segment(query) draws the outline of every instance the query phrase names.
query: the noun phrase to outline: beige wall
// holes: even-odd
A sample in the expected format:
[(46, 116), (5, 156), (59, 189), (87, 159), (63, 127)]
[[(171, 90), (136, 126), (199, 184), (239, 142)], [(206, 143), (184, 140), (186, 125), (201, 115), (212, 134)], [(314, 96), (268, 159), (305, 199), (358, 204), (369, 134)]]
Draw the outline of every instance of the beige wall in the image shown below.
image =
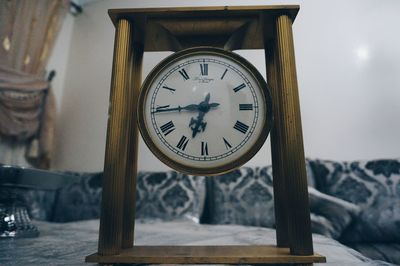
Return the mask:
[[(400, 2), (395, 0), (376, 1), (368, 0), (348, 1), (309, 0), (290, 2), (301, 4), (301, 9), (294, 26), (294, 31), (306, 156), (342, 160), (365, 159), (389, 157), (399, 157), (400, 145), (400, 125), (399, 121), (400, 107), (400, 36), (396, 34), (398, 22), (396, 11), (400, 9)], [(92, 2), (84, 7), (84, 13), (74, 19), (69, 52), (66, 62), (66, 74), (59, 98), (59, 117), (54, 168), (87, 171), (101, 170), (103, 165), (108, 102), (114, 33), (114, 29), (107, 15), (107, 8), (207, 5), (257, 5), (288, 2), (284, 1), (184, 1), (180, 0), (160, 1), (104, 1)], [(167, 169), (148, 150), (141, 141), (140, 146), (140, 170), (160, 170)], [(263, 51), (241, 51), (259, 70), (264, 76), (265, 72)], [(248, 165), (264, 165), (270, 163), (269, 139), (260, 152), (250, 161)], [(169, 53), (145, 53), (144, 77), (158, 61), (165, 57)]]

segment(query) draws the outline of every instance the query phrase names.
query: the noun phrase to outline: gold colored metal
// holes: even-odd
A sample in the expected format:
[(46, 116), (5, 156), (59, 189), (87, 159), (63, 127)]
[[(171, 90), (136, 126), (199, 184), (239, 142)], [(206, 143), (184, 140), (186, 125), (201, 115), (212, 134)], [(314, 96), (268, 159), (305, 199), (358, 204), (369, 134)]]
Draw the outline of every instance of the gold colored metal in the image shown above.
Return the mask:
[(128, 105), (129, 102), (132, 67), (133, 64), (131, 47), (132, 43), (132, 26), (130, 22), (124, 19), (120, 19), (116, 26), (113, 67), (110, 92), (110, 102), (105, 157), (102, 199), (100, 223), (99, 242), (98, 250), (100, 255), (111, 255), (118, 254), (121, 248), (123, 219), (125, 175), (126, 176), (128, 129), (128, 123), (130, 116)]
[[(172, 168), (181, 172), (193, 175), (215, 175), (223, 173), (239, 167), (248, 161), (257, 153), (264, 143), (270, 131), (272, 123), (272, 106), (270, 92), (264, 79), (254, 66), (242, 57), (234, 53), (226, 51), (222, 49), (210, 47), (197, 47), (180, 51), (171, 55), (159, 63), (146, 78), (142, 86), (138, 102), (138, 122), (140, 131), (144, 141), (149, 148), (157, 158)], [(262, 96), (261, 103), (265, 104), (266, 118), (263, 122), (262, 130), (257, 140), (248, 152), (236, 160), (224, 165), (216, 167), (203, 168), (191, 167), (183, 164), (164, 154), (154, 143), (150, 135), (145, 122), (145, 109), (149, 107), (145, 105), (149, 90), (153, 83), (164, 69), (170, 65), (187, 57), (198, 55), (213, 55), (223, 57), (233, 61), (244, 68), (254, 79), (261, 90)]]
[(279, 102), (279, 92), (280, 88), (278, 83), (277, 63), (276, 56), (277, 58), (275, 43), (266, 41), (265, 48), (267, 80), (271, 90), (273, 108), (274, 124), (271, 130), (270, 143), (271, 141), (271, 152), (273, 171), (273, 175), (274, 197), (276, 229), (277, 247), (289, 247), (288, 225), (287, 212), (288, 211), (287, 204), (287, 192), (285, 182), (285, 169), (284, 167), (285, 163), (282, 152), (284, 148), (282, 137), (282, 124), (284, 120)]
[[(263, 27), (266, 25), (261, 25), (259, 17), (264, 13), (267, 12), (269, 16), (283, 13), (288, 14), (294, 21), (299, 9), (299, 5), (275, 5), (271, 6), (227, 6), (205, 7), (159, 8), (127, 9), (113, 9), (109, 10), (109, 14), (115, 26), (119, 19), (127, 19), (134, 22), (136, 26), (146, 33), (144, 43), (144, 51), (176, 51), (196, 46), (202, 46), (225, 47), (229, 41), (228, 46), (232, 44), (232, 36), (247, 23), (248, 26), (245, 31), (241, 32), (240, 44), (233, 46), (233, 49), (263, 49)], [(148, 23), (137, 23), (145, 17)], [(270, 33), (269, 38), (273, 38)]]
[[(277, 133), (279, 133), (278, 145), (280, 149), (280, 153), (274, 162), (278, 161), (278, 169), (285, 169), (280, 174), (284, 175), (283, 181), (286, 188), (286, 192), (282, 187), (279, 187), (278, 201), (286, 201), (287, 208), (289, 245), (291, 254), (296, 255), (313, 255), (313, 249), (310, 216), (307, 186), (307, 177), (306, 173), (300, 110), (294, 51), (294, 47), (292, 29), (292, 21), (290, 17), (286, 15), (281, 15), (276, 18), (274, 22), (276, 38), (275, 39), (276, 55), (274, 53), (276, 70), (276, 87), (274, 91), (276, 95), (277, 102), (279, 115), (276, 119)], [(276, 208), (282, 208), (282, 205), (277, 205)], [(285, 198), (282, 194), (286, 194)]]
[(86, 262), (109, 263), (166, 264), (268, 264), (286, 263), (306, 264), (327, 262), (324, 256), (316, 254), (309, 256), (297, 256), (291, 255), (288, 248), (279, 248), (272, 246), (261, 245), (255, 246), (239, 246), (231, 245), (229, 246), (135, 246), (130, 249), (123, 249), (119, 255), (111, 256), (100, 256), (94, 253), (86, 258)]
[(136, 109), (137, 105), (137, 101), (140, 91), (142, 71), (143, 51), (143, 44), (134, 39), (133, 46), (133, 55), (130, 57), (132, 61), (130, 64), (131, 68), (131, 76), (129, 80), (127, 100), (128, 123), (127, 146), (128, 147), (126, 161), (126, 173), (124, 191), (123, 223), (122, 238), (122, 248), (130, 248), (133, 246), (134, 236), (135, 214), (136, 202), (135, 198), (136, 194), (136, 180), (138, 169), (137, 165), (138, 151), (138, 139), (139, 135), (137, 121), (137, 113)]
[[(310, 222), (305, 165), (292, 31), (292, 25), (300, 6), (278, 6), (200, 7), (137, 9), (119, 9), (109, 10), (109, 14), (116, 28), (107, 135), (104, 169), (103, 192), (98, 253), (86, 257), (86, 262), (111, 263), (229, 263), (234, 264), (249, 263), (253, 264), (288, 263), (303, 265), (326, 261), (325, 257), (313, 253), (312, 237), (310, 229)], [(267, 78), (272, 90), (274, 122), (271, 135), (277, 233), (278, 245), (286, 248), (267, 246), (146, 246), (133, 246), (134, 221), (138, 134), (136, 118), (143, 119), (143, 108), (135, 109), (138, 99), (143, 51), (175, 51), (196, 46), (206, 46), (223, 47), (228, 50), (239, 49), (266, 49)], [(254, 150), (266, 140), (261, 137)], [(254, 155), (250, 153), (242, 162)], [(245, 66), (253, 72), (253, 66)], [(212, 169), (221, 172), (227, 169)]]

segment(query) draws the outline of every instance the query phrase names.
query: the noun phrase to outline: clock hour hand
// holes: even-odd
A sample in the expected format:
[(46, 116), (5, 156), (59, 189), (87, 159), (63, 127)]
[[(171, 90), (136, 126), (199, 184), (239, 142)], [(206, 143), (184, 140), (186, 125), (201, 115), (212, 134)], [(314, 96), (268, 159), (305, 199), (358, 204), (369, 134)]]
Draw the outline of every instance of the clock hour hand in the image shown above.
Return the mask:
[(204, 132), (204, 131), (206, 127), (207, 123), (203, 121), (204, 116), (205, 114), (204, 112), (200, 112), (196, 119), (192, 117), (190, 122), (189, 125), (190, 129), (191, 127), (192, 133), (192, 138), (193, 138), (198, 134), (196, 133)]
[(192, 117), (190, 121), (189, 126), (191, 128), (192, 132), (192, 136), (193, 138), (198, 134), (196, 133), (204, 132), (204, 131), (206, 127), (207, 123), (203, 121), (204, 119), (204, 115), (212, 108), (218, 107), (220, 103), (209, 103), (210, 97), (210, 93), (208, 93), (205, 98), (205, 100), (200, 103), (199, 106), (199, 114), (196, 119)]

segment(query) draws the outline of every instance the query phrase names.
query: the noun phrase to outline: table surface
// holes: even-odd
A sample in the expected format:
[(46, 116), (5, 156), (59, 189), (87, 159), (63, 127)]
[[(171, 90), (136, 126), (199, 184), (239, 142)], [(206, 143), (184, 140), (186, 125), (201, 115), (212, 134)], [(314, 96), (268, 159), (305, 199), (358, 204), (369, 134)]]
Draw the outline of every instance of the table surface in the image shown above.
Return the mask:
[[(0, 239), (0, 265), (96, 265), (89, 263), (84, 263), (84, 257), (96, 251), (97, 247), (99, 220), (91, 220), (71, 223), (51, 223), (34, 221), (41, 233), (38, 238), (12, 239)], [(151, 220), (147, 221), (137, 221), (136, 228), (135, 244), (140, 245), (271, 245), (275, 243), (275, 231), (272, 229), (234, 225), (201, 225), (188, 221), (182, 221), (166, 222)], [(322, 265), (392, 265), (381, 262), (372, 261), (355, 251), (342, 245), (336, 241), (319, 235), (313, 235), (315, 252), (327, 256), (327, 263)]]

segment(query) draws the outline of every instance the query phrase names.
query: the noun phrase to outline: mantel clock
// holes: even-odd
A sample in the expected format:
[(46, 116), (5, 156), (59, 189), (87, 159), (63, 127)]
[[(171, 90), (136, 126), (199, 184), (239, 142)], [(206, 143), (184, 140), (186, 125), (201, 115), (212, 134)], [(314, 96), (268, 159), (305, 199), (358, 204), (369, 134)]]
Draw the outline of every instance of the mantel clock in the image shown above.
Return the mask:
[[(310, 265), (315, 262), (325, 262), (325, 257), (314, 253), (311, 234), (304, 152), (293, 44), (292, 25), (300, 6), (277, 5), (273, 6), (241, 6), (132, 9), (113, 9), (108, 11), (116, 29), (104, 169), (103, 191), (98, 252), (86, 257), (86, 261), (104, 264), (122, 263), (191, 264), (273, 264), (279, 263)], [(270, 133), (272, 158), (277, 245), (235, 246), (137, 246), (133, 244), (135, 219), (135, 196), (138, 156), (138, 144), (139, 130), (146, 144), (159, 160), (178, 171), (198, 175), (217, 175), (241, 166), (258, 152)], [(268, 84), (254, 66), (245, 59), (232, 51), (239, 49), (264, 49)], [(144, 51), (175, 51), (154, 68), (142, 84), (141, 75)]]

